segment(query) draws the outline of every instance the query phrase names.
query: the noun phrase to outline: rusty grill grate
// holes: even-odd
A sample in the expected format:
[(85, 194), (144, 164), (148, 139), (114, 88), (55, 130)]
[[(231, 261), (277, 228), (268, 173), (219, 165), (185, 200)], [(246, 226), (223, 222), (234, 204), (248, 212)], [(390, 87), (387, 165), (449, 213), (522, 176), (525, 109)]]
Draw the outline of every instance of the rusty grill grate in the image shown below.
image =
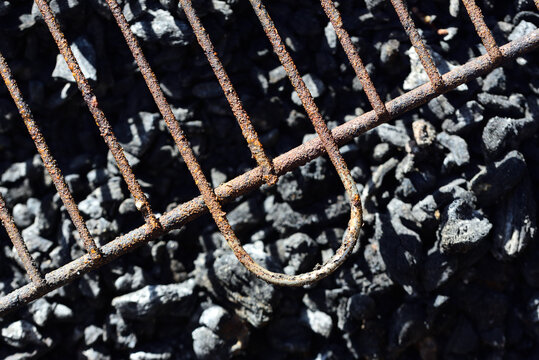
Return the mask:
[[(100, 247), (94, 241), (38, 126), (4, 58), (0, 52), (0, 72), (60, 196), (83, 242), (87, 254), (47, 274), (42, 274), (31, 255), (0, 194), (0, 217), (30, 279), (30, 283), (0, 298), (0, 316), (37, 298), (109, 262), (144, 243), (186, 223), (208, 210), (240, 262), (258, 277), (276, 285), (299, 286), (312, 283), (329, 275), (343, 263), (356, 244), (362, 221), (362, 208), (356, 185), (338, 148), (353, 138), (481, 75), (539, 46), (539, 30), (499, 47), (486, 25), (480, 9), (473, 0), (462, 1), (481, 41), (486, 49), (486, 53), (444, 74), (440, 74), (408, 11), (404, 0), (390, 0), (429, 78), (428, 82), (384, 104), (379, 95), (348, 33), (344, 28), (340, 14), (332, 0), (321, 0), (321, 4), (336, 33), (373, 109), (334, 129), (329, 130), (261, 0), (249, 0), (263, 28), (300, 99), (317, 133), (318, 137), (273, 159), (268, 157), (250, 120), (190, 0), (180, 0), (181, 5), (201, 47), (221, 86), (242, 131), (257, 167), (213, 189), (204, 174), (179, 123), (175, 118), (154, 74), (124, 16), (117, 0), (107, 0), (108, 5), (127, 43), (166, 124), (201, 194), (157, 218), (141, 188), (112, 129), (61, 30), (59, 24), (46, 0), (35, 0), (48, 28), (70, 69), (105, 142), (109, 148), (125, 181), (138, 209), (145, 219), (145, 224)], [(328, 154), (346, 190), (351, 206), (350, 220), (340, 247), (333, 257), (322, 266), (310, 272), (295, 276), (275, 273), (261, 267), (246, 252), (231, 227), (220, 205), (265, 184), (274, 185), (279, 176), (325, 153)]]

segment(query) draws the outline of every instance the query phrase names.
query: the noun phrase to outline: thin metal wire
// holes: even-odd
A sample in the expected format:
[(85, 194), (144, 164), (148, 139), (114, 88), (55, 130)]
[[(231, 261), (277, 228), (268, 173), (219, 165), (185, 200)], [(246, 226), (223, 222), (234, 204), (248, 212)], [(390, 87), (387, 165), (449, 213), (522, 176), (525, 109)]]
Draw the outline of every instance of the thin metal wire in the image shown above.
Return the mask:
[(445, 85), (432, 57), (426, 47), (409, 13), (404, 0), (390, 0), (398, 16), (400, 21), (412, 44), (435, 90), (441, 90)]
[(8, 210), (4, 200), (0, 192), (0, 220), (3, 224), (11, 241), (13, 244), (33, 285), (38, 288), (42, 288), (46, 287), (46, 283), (35, 261), (31, 255), (22, 237), (15, 224), (13, 219)]
[(348, 32), (344, 29), (342, 19), (340, 14), (332, 0), (321, 0), (322, 6), (333, 27), (350, 62), (359, 80), (363, 86), (363, 88), (370, 103), (379, 118), (384, 118), (388, 117), (388, 112), (375, 87), (352, 41)]
[(473, 24), (490, 58), (493, 63), (497, 63), (501, 61), (502, 55), (500, 49), (497, 45), (495, 40), (491, 32), (487, 26), (485, 22), (480, 8), (476, 4), (474, 0), (462, 0), (462, 1)]
[(0, 55), (0, 72), (10, 94), (13, 99), (34, 143), (55, 186), (59, 195), (81, 238), (86, 251), (91, 254), (93, 259), (99, 259), (100, 255), (99, 249), (91, 236), (60, 170), (48, 147), (46, 142), (37, 124), (34, 119), (30, 109), (24, 100), (20, 90), (15, 80), (12, 75), (11, 71), (1, 52)]
[(216, 52), (209, 36), (202, 24), (193, 7), (191, 0), (179, 0), (182, 7), (201, 47), (205, 54), (211, 67), (221, 86), (233, 112), (241, 128), (243, 135), (246, 140), (250, 150), (257, 163), (265, 169), (268, 184), (272, 185), (276, 183), (278, 178), (275, 176), (273, 166), (270, 160), (266, 154), (255, 130), (247, 114), (235, 89)]
[(128, 162), (121, 146), (118, 142), (104, 113), (99, 107), (97, 99), (92, 90), (78, 63), (51, 9), (46, 0), (35, 0), (36, 3), (61, 53), (70, 69), (88, 107), (93, 116), (103, 138), (108, 146), (129, 189), (135, 200), (135, 205), (143, 215), (145, 219), (151, 226), (159, 228), (160, 224), (152, 210), (147, 199), (134, 175), (133, 171)]

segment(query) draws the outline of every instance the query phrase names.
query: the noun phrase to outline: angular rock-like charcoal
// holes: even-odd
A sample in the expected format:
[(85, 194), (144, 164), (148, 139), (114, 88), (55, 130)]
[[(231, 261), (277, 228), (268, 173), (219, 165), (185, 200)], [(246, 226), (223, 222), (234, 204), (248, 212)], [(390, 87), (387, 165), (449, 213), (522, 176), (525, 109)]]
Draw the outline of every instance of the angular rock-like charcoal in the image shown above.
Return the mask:
[[(309, 73), (303, 76), (302, 78), (311, 94), (313, 98), (317, 98), (321, 96), (325, 92), (326, 88), (323, 81), (314, 75)], [(300, 99), (296, 92), (294, 91), (291, 96), (292, 100), (296, 105), (301, 106), (302, 104)]]
[(502, 159), (489, 165), (485, 168), (481, 169), (470, 181), (469, 188), (477, 197), (480, 204), (487, 206), (503, 199), (514, 186), (519, 183), (526, 173), (527, 166), (523, 155), (519, 152), (515, 150), (510, 152)]
[(49, 338), (44, 338), (33, 324), (25, 320), (18, 320), (5, 327), (2, 328), (1, 333), (4, 341), (9, 345), (16, 348), (22, 348), (20, 349), (36, 346), (40, 346), (48, 347), (52, 345), (52, 340)]
[(483, 82), (482, 89), (485, 93), (504, 94), (507, 86), (506, 83), (507, 82), (506, 77), (504, 70), (501, 67), (494, 70), (486, 76)]
[(121, 316), (127, 319), (142, 319), (151, 317), (163, 313), (175, 316), (190, 316), (195, 299), (193, 293), (195, 282), (192, 278), (182, 283), (165, 285), (149, 285), (137, 291), (120, 296), (113, 299), (112, 304)]
[(227, 357), (225, 351), (225, 344), (223, 340), (209, 329), (204, 326), (195, 329), (192, 333), (193, 345), (193, 349), (198, 359), (226, 359)]
[[(88, 80), (97, 81), (98, 77), (96, 67), (96, 53), (94, 47), (86, 37), (79, 37), (72, 42), (71, 48), (76, 59), (84, 75)], [(62, 55), (57, 55), (56, 64), (52, 76), (70, 82), (75, 83), (75, 80)]]
[(43, 328), (47, 323), (53, 316), (53, 307), (46, 299), (42, 298), (35, 301), (30, 305), (29, 310), (32, 314), (32, 318), (35, 324)]
[(392, 279), (400, 284), (407, 291), (411, 293), (418, 285), (418, 274), (420, 263), (422, 262), (421, 245), (421, 240), (418, 234), (407, 228), (401, 223), (400, 219), (391, 219), (387, 216), (376, 214), (376, 220), (375, 233), (374, 237), (378, 244), (380, 249), (380, 253), (387, 268), (387, 270)]
[(276, 243), (276, 248), (285, 273), (292, 275), (304, 272), (310, 270), (314, 265), (317, 258), (318, 248), (317, 243), (306, 234), (302, 233), (296, 233), (284, 239), (278, 240)]
[(229, 212), (228, 211), (227, 217), (231, 226), (235, 231), (239, 231), (248, 230), (258, 225), (264, 216), (260, 202), (261, 201), (251, 197), (237, 206)]
[(457, 199), (450, 204), (444, 211), (441, 223), (437, 233), (437, 237), (440, 242), (440, 250), (445, 253), (464, 253), (479, 246), (481, 242), (485, 241), (492, 227), (490, 221), (478, 211), (473, 208), (471, 204), (462, 199)]
[(301, 321), (310, 327), (313, 332), (325, 338), (329, 338), (331, 334), (333, 327), (333, 321), (330, 315), (318, 310), (313, 311), (309, 309), (304, 309), (301, 313)]
[(161, 9), (154, 10), (149, 10), (137, 21), (131, 25), (131, 29), (136, 36), (146, 42), (159, 42), (164, 45), (177, 46), (187, 45), (191, 42), (193, 37), (191, 28), (184, 22), (173, 17), (168, 11)]
[(386, 142), (398, 148), (403, 148), (409, 143), (410, 139), (405, 129), (401, 127), (394, 125), (386, 124), (382, 124), (373, 130), (374, 133), (378, 135), (378, 136), (382, 142)]
[(447, 283), (452, 276), (457, 272), (459, 263), (458, 258), (447, 254), (441, 251), (438, 242), (428, 252), (425, 258), (422, 275), (422, 283), (425, 290), (429, 292), (434, 290)]
[(426, 107), (421, 107), (421, 113), (429, 120), (435, 123), (438, 123), (453, 115), (456, 112), (454, 107), (444, 95), (437, 97), (428, 102)]
[(127, 292), (132, 292), (146, 286), (147, 282), (143, 271), (141, 267), (137, 266), (130, 266), (126, 272), (124, 273), (114, 281), (114, 286), (115, 290), (122, 293)]
[(482, 136), (483, 148), (488, 158), (496, 159), (508, 149), (514, 149), (525, 139), (529, 137), (534, 133), (538, 126), (538, 122), (531, 118), (513, 119), (499, 117), (491, 118), (483, 130)]
[(522, 254), (529, 242), (535, 239), (537, 233), (536, 210), (537, 207), (534, 198), (531, 184), (528, 178), (524, 178), (522, 182), (515, 187), (507, 199), (501, 203), (497, 210), (493, 233), (494, 242), (493, 251), (494, 255), (499, 259), (509, 259), (517, 257)]
[(277, 190), (283, 200), (287, 202), (291, 202), (303, 200), (304, 196), (304, 186), (302, 177), (298, 176), (299, 171), (294, 171), (284, 175), (280, 177), (277, 183)]
[(84, 343), (88, 346), (90, 346), (99, 341), (102, 340), (104, 333), (103, 329), (100, 328), (94, 325), (89, 325), (91, 326), (86, 327), (84, 331)]
[(490, 111), (494, 114), (498, 116), (505, 116), (515, 118), (520, 118), (524, 116), (525, 110), (524, 106), (525, 98), (520, 94), (513, 94), (508, 97), (503, 95), (496, 95), (488, 93), (481, 93), (477, 95), (478, 102), (485, 107), (485, 109)]
[[(253, 326), (257, 328), (267, 324), (271, 319), (278, 301), (280, 294), (275, 287), (257, 278), (238, 262), (233, 253), (229, 250), (217, 249), (212, 256), (200, 255), (195, 264), (197, 271), (197, 283), (217, 296), (230, 302), (239, 316)], [(245, 245), (245, 249), (260, 265), (277, 272), (283, 271), (274, 260), (264, 252), (263, 243), (259, 242)]]
[(441, 132), (436, 136), (437, 141), (443, 146), (451, 152), (447, 155), (443, 161), (443, 166), (442, 170), (448, 172), (454, 168), (463, 166), (468, 164), (470, 160), (470, 156), (468, 150), (467, 144), (464, 139), (456, 135), (449, 135), (445, 132)]
[(375, 315), (376, 305), (374, 300), (370, 296), (359, 293), (355, 294), (349, 298), (347, 306), (348, 308), (348, 313), (356, 320), (360, 321), (371, 318)]
[(115, 128), (115, 132), (118, 134), (117, 137), (124, 150), (137, 157), (141, 157), (149, 148), (157, 135), (159, 115), (157, 113), (139, 112), (136, 116), (128, 118), (127, 120), (123, 119)]
[(442, 129), (449, 134), (464, 134), (469, 132), (482, 122), (484, 118), (483, 113), (485, 108), (475, 100), (471, 100), (467, 102), (455, 112), (455, 115), (448, 118), (442, 123)]
[[(306, 227), (314, 224), (319, 223), (319, 217), (315, 214), (306, 214), (296, 211), (287, 203), (274, 203), (267, 207), (266, 212), (266, 221), (271, 222), (274, 228), (281, 234), (285, 234), (300, 231)], [(267, 200), (263, 206), (266, 208), (266, 207)]]
[(395, 352), (401, 350), (414, 343), (424, 336), (426, 331), (425, 316), (425, 311), (421, 304), (417, 303), (403, 303), (395, 312), (392, 317), (391, 326), (389, 332), (389, 348), (390, 352)]
[(79, 208), (81, 213), (90, 217), (96, 219), (104, 215), (107, 210), (112, 210), (112, 206), (120, 203), (125, 197), (121, 185), (122, 180), (118, 177), (113, 177), (104, 185), (97, 188), (84, 200), (79, 203)]

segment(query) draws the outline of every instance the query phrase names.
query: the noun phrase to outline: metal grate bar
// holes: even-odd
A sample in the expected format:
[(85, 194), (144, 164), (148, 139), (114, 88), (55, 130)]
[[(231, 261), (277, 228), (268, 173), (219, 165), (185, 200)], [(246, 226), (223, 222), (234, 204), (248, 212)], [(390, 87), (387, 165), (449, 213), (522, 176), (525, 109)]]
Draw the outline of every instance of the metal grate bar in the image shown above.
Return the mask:
[(433, 59), (426, 47), (409, 13), (406, 5), (403, 0), (391, 0), (392, 5), (396, 11), (400, 21), (408, 36), (433, 86), (436, 90), (440, 90), (445, 86), (443, 79), (434, 63)]
[(0, 52), (0, 71), (4, 81), (15, 103), (33, 141), (56, 188), (58, 193), (64, 204), (68, 213), (72, 220), (82, 240), (86, 251), (91, 254), (93, 259), (98, 259), (100, 256), (99, 250), (88, 230), (70, 191), (60, 170), (46, 143), (46, 142), (37, 124), (34, 119), (30, 109), (24, 100), (16, 82), (12, 75), (11, 71), (2, 54)]
[(378, 93), (353, 43), (352, 42), (349, 34), (343, 27), (342, 19), (340, 14), (332, 0), (321, 0), (322, 6), (331, 23), (352, 66), (356, 74), (362, 85), (368, 99), (371, 105), (379, 118), (387, 118), (388, 114), (387, 110)]
[(191, 0), (180, 0), (181, 5), (194, 32), (198, 41), (206, 56), (211, 67), (215, 74), (237, 120), (241, 128), (244, 137), (247, 141), (250, 150), (258, 165), (262, 166), (266, 174), (266, 182), (271, 185), (276, 183), (277, 179), (271, 161), (265, 153), (261, 143), (248, 115), (244, 109), (237, 93), (216, 52), (209, 36), (203, 26), (192, 5)]
[(491, 32), (485, 23), (481, 10), (476, 4), (475, 0), (462, 0), (462, 1), (473, 24), (492, 62), (497, 63), (501, 61), (502, 55), (500, 49), (497, 45), (495, 40)]
[(9, 237), (14, 246), (33, 285), (37, 288), (42, 288), (46, 287), (46, 283), (35, 261), (29, 252), (27, 247), (20, 233), (17, 228), (15, 223), (7, 208), (4, 199), (0, 193), (0, 220), (3, 224)]
[(328, 261), (319, 269), (312, 272), (312, 274), (319, 273), (319, 279), (334, 271), (349, 255), (356, 244), (362, 222), (362, 206), (357, 187), (341, 154), (338, 146), (331, 132), (326, 125), (311, 94), (300, 75), (277, 30), (269, 14), (260, 0), (249, 0), (274, 50), (286, 72), (304, 107), (318, 135), (325, 150), (338, 173), (347, 193), (351, 206), (351, 213), (347, 230), (342, 240), (341, 245), (332, 258)]
[[(87, 255), (79, 258), (46, 275), (49, 292), (71, 281), (83, 274), (91, 271), (121, 256), (154, 238), (159, 232), (145, 224), (140, 227), (109, 242), (101, 248), (103, 257), (100, 263), (92, 263)], [(324, 154), (325, 150), (319, 138), (315, 138), (274, 159), (276, 174), (280, 176)], [(215, 192), (222, 201), (227, 202), (258, 188), (264, 184), (262, 167), (257, 167), (217, 187)], [(467, 63), (444, 74), (444, 80), (447, 86), (443, 91), (447, 92), (477, 77), (489, 72), (495, 68), (487, 54), (471, 60)], [(178, 228), (208, 211), (201, 195), (186, 202), (163, 214), (160, 218), (164, 231), (169, 231)], [(427, 102), (439, 94), (428, 84), (424, 84), (390, 101), (386, 105), (391, 118), (397, 117)], [(369, 111), (332, 130), (332, 134), (339, 145), (343, 145), (359, 135), (385, 122), (378, 119), (374, 111)], [(41, 296), (44, 293), (29, 284), (12, 292), (0, 299), (0, 316)], [(504, 62), (512, 60), (539, 47), (539, 29), (527, 36), (513, 41), (501, 47)]]
[(102, 110), (99, 108), (97, 99), (93, 92), (76, 59), (57, 22), (51, 9), (46, 0), (35, 0), (36, 3), (59, 49), (74, 77), (86, 103), (95, 120), (101, 134), (115, 159), (119, 169), (126, 183), (131, 194), (133, 195), (137, 209), (142, 213), (146, 221), (154, 227), (160, 227), (158, 220), (153, 212), (147, 199), (134, 175), (133, 171), (128, 162), (121, 146), (118, 142), (106, 117)]

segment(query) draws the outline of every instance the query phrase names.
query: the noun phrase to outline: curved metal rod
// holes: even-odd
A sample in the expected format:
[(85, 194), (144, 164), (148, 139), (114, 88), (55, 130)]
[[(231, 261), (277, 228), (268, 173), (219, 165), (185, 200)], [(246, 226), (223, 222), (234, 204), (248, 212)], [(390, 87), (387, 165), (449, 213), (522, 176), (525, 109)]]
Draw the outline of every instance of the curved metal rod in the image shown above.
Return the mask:
[(235, 255), (242, 264), (256, 276), (272, 284), (286, 286), (300, 286), (312, 283), (326, 277), (338, 268), (350, 254), (356, 244), (362, 220), (362, 210), (357, 189), (330, 131), (320, 117), (321, 124), (315, 126), (319, 135), (347, 190), (351, 203), (351, 215), (347, 230), (343, 238), (341, 246), (330, 260), (317, 269), (310, 272), (298, 275), (290, 275), (272, 272), (255, 262), (245, 250), (233, 230), (228, 221), (217, 196), (203, 173), (199, 164), (179, 124), (175, 119), (168, 103), (158, 84), (157, 79), (144, 55), (115, 0), (106, 0), (143, 75), (148, 87), (183, 158), (217, 226)]

